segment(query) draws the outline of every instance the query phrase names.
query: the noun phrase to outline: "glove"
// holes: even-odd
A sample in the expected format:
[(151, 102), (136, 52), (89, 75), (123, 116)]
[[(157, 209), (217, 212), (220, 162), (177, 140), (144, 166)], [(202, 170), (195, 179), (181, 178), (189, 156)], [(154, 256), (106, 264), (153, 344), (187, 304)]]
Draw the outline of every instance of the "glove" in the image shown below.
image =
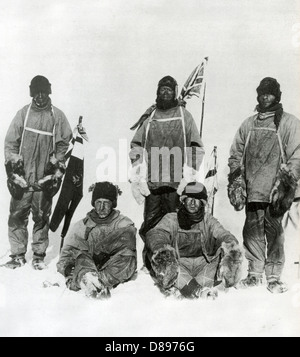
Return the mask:
[(12, 197), (17, 200), (21, 200), (25, 191), (28, 187), (28, 185), (24, 177), (25, 176), (24, 165), (22, 157), (18, 155), (15, 155), (12, 159), (6, 162), (5, 165), (7, 176), (7, 186)]
[(145, 164), (146, 163), (142, 163), (131, 167), (129, 174), (129, 181), (131, 184), (131, 190), (134, 198), (139, 205), (143, 203), (146, 197), (150, 195), (150, 191), (148, 187), (147, 180), (147, 168)]
[(57, 192), (59, 191), (61, 184), (64, 173), (65, 175), (66, 168), (65, 164), (62, 162), (57, 160), (54, 155), (50, 157), (50, 160), (45, 169), (45, 174), (46, 176), (41, 179), (37, 182), (37, 185), (35, 185), (37, 189), (41, 189), (46, 195), (50, 197), (54, 197)]
[(80, 288), (84, 291), (86, 296), (90, 298), (102, 299), (105, 298), (110, 297), (110, 293), (108, 289), (109, 288), (104, 287), (104, 286), (100, 281), (97, 273), (93, 272), (87, 272), (83, 277), (80, 283)]
[(187, 164), (184, 164), (183, 169), (183, 176), (177, 189), (177, 193), (180, 197), (181, 195), (188, 183), (192, 182), (196, 182), (199, 178), (199, 172), (193, 168), (188, 166)]
[(297, 187), (297, 181), (295, 177), (292, 172), (288, 169), (286, 165), (282, 165), (278, 172), (275, 183), (270, 194), (270, 212), (273, 217), (279, 217), (284, 215), (286, 211), (288, 211), (292, 204), (294, 199)]
[(243, 252), (239, 245), (233, 241), (234, 242), (228, 243), (223, 242), (221, 247), (223, 256), (221, 260), (218, 275), (218, 279), (221, 280), (226, 288), (233, 287), (237, 285), (241, 278), (242, 272)]
[(155, 273), (158, 283), (163, 289), (168, 289), (174, 285), (177, 279), (179, 271), (179, 265), (175, 250), (175, 249), (170, 246), (166, 246), (160, 249), (153, 254), (151, 262), (152, 268)]
[(228, 175), (228, 182), (227, 191), (230, 202), (236, 211), (241, 211), (244, 207), (246, 203), (246, 196), (247, 198), (246, 189), (246, 183), (244, 177), (244, 171), (243, 167), (238, 167), (236, 170)]

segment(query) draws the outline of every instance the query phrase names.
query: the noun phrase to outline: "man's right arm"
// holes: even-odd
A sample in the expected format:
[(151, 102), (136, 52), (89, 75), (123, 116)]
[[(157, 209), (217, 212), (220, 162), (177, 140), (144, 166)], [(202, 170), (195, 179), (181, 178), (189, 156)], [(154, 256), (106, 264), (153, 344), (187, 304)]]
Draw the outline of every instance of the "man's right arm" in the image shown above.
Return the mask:
[(144, 123), (136, 132), (131, 142), (131, 149), (129, 153), (129, 157), (133, 166), (142, 163), (144, 152), (143, 154), (144, 148), (143, 149), (145, 137), (144, 139), (145, 128), (145, 127)]
[(232, 144), (230, 150), (230, 156), (228, 160), (228, 166), (230, 167), (230, 171), (231, 173), (241, 166), (241, 163), (244, 153), (247, 137), (250, 130), (250, 118), (248, 118), (240, 127), (236, 133)]
[(22, 135), (23, 131), (24, 123), (24, 107), (22, 110), (18, 111), (18, 112), (12, 121), (8, 129), (5, 139), (4, 152), (5, 150), (5, 161), (9, 161), (14, 159), (19, 153)]
[(65, 244), (62, 249), (59, 260), (57, 264), (57, 269), (59, 273), (66, 277), (70, 275), (70, 271), (74, 268), (76, 260), (80, 255), (85, 252), (87, 253), (89, 250), (88, 242), (84, 238), (85, 226), (82, 220), (74, 225), (72, 229), (68, 235)]

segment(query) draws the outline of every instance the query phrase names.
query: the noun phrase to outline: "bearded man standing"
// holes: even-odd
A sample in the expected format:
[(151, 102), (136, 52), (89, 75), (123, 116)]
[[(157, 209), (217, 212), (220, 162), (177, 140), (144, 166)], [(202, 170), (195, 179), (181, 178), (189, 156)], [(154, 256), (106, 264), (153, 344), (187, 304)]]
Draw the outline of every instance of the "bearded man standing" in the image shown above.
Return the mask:
[(276, 79), (267, 76), (260, 83), (257, 89), (257, 114), (246, 119), (237, 131), (230, 150), (230, 155), (228, 163), (230, 168), (228, 191), (230, 201), (236, 210), (242, 210), (245, 205), (246, 218), (243, 230), (243, 237), (246, 257), (248, 261), (248, 275), (246, 279), (242, 280), (240, 286), (244, 288), (262, 285), (263, 272), (266, 276), (268, 290), (273, 293), (282, 293), (288, 290), (285, 283), (281, 281), (281, 277), (285, 262), (284, 245), (284, 233), (282, 225), (282, 220), (285, 213), (290, 207), (294, 199), (298, 181), (300, 177), (300, 121), (294, 116), (285, 112), (280, 102), (281, 98), (280, 86)]
[(8, 223), (8, 233), (11, 250), (11, 260), (5, 266), (11, 269), (22, 267), (26, 262), (25, 255), (27, 251), (28, 239), (28, 221), (30, 212), (32, 212), (32, 218), (34, 222), (32, 240), (33, 259), (32, 263), (33, 269), (40, 270), (46, 268), (44, 260), (49, 242), (48, 234), (49, 228), (49, 221), (52, 205), (52, 198), (58, 190), (65, 170), (65, 156), (72, 134), (72, 130), (64, 113), (59, 109), (53, 106), (49, 96), (52, 92), (50, 82), (46, 77), (38, 75), (31, 80), (30, 87), (30, 95), (33, 99), (31, 103), (18, 111), (9, 128), (5, 138), (5, 163), (8, 179), (7, 183), (11, 196), (10, 211)]
[[(132, 128), (137, 130), (131, 142), (130, 158), (132, 163), (132, 169), (130, 175), (130, 179), (133, 194), (138, 203), (144, 203), (144, 220), (139, 233), (144, 242), (146, 233), (158, 223), (167, 213), (175, 212), (179, 205), (179, 196), (187, 183), (195, 181), (204, 155), (204, 148), (198, 129), (192, 116), (185, 108), (185, 103), (177, 100), (178, 86), (176, 80), (170, 76), (165, 76), (159, 81), (156, 96), (156, 104), (152, 105)], [(150, 269), (149, 261), (145, 260), (146, 256), (144, 250), (144, 263)]]

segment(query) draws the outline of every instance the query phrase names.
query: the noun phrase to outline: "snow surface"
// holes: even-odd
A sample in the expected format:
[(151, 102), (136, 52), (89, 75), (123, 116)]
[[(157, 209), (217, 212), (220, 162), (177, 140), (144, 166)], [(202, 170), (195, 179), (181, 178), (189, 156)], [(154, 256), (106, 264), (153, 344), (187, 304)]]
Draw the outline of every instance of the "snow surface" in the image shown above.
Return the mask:
[[(218, 190), (215, 203), (215, 217), (242, 242), (241, 234), (244, 220), (244, 212), (235, 212), (229, 204), (226, 191), (229, 149), (235, 133), (242, 121), (252, 114), (256, 101), (256, 89), (261, 79), (267, 76), (277, 78), (281, 85), (284, 109), (300, 118), (299, 96), (300, 90), (300, 71), (299, 0), (236, 1), (210, 0), (126, 0), (53, 0), (45, 4), (38, 0), (0, 0), (0, 94), (1, 122), (0, 141), (2, 149), (7, 128), (17, 111), (29, 102), (28, 87), (31, 79), (38, 74), (47, 76), (52, 84), (52, 103), (65, 112), (73, 129), (81, 114), (91, 142), (85, 148), (85, 168), (84, 197), (74, 215), (73, 223), (82, 218), (91, 207), (88, 187), (98, 179), (107, 153), (111, 153), (110, 162), (115, 161), (116, 182), (123, 191), (118, 207), (122, 213), (130, 217), (139, 229), (142, 219), (142, 208), (133, 201), (126, 175), (127, 151), (133, 132), (128, 129), (154, 101), (158, 81), (167, 74), (176, 77), (180, 89), (191, 72), (205, 56), (209, 56), (203, 135), (207, 161), (214, 145), (218, 148)], [(289, 227), (286, 232), (286, 261), (284, 279), (289, 285), (289, 291), (282, 295), (273, 295), (264, 287), (243, 291), (232, 290), (213, 301), (180, 301), (162, 296), (148, 275), (141, 271), (142, 240), (137, 236), (139, 267), (137, 279), (116, 288), (108, 301), (90, 301), (80, 292), (76, 293), (65, 290), (64, 279), (55, 271), (58, 258), (61, 226), (55, 233), (50, 232), (50, 244), (46, 261), (48, 269), (39, 273), (30, 267), (32, 253), (29, 245), (27, 257), (29, 264), (15, 272), (0, 267), (0, 336), (213, 336), (300, 336), (300, 281), (298, 277), (299, 245), (299, 233)], [(9, 194), (5, 184), (4, 155), (0, 151), (0, 223), (2, 231), (0, 242), (0, 265), (9, 259), (9, 246), (7, 236), (7, 223), (9, 208)], [(199, 126), (201, 105), (196, 97), (188, 102), (187, 107)], [(43, 288), (45, 281), (61, 286)]]
[[(294, 235), (287, 236), (287, 262), (284, 276), (290, 288), (286, 294), (274, 295), (267, 291), (266, 286), (245, 290), (230, 289), (227, 293), (221, 293), (216, 301), (196, 300), (177, 300), (173, 297), (165, 298), (154, 285), (150, 276), (141, 270), (141, 255), (142, 243), (138, 237), (139, 267), (137, 279), (122, 285), (113, 290), (111, 299), (103, 301), (88, 300), (82, 292), (73, 292), (65, 289), (64, 278), (56, 272), (56, 263), (58, 259), (59, 243), (59, 230), (55, 233), (50, 233), (50, 245), (47, 258), (48, 269), (43, 271), (34, 271), (29, 264), (19, 269), (12, 271), (1, 267), (0, 278), (0, 336), (45, 336), (54, 337), (58, 336), (133, 337), (164, 337), (241, 336), (300, 336), (299, 318), (300, 306), (300, 281), (297, 277), (299, 267), (293, 263), (297, 257)], [(0, 251), (5, 253), (9, 248), (2, 239), (0, 247)], [(8, 258), (8, 252), (1, 258), (0, 263), (4, 263)], [(61, 286), (44, 287), (44, 282), (48, 285), (57, 283)], [(28, 252), (27, 259), (30, 264), (32, 252)]]

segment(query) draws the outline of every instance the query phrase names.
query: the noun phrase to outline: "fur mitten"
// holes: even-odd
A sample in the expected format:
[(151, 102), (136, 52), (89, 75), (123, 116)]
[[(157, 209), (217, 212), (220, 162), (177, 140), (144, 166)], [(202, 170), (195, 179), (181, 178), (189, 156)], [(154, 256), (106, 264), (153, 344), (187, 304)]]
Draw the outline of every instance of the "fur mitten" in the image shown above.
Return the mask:
[(108, 289), (100, 282), (98, 275), (96, 272), (88, 272), (82, 278), (80, 283), (80, 287), (84, 292), (87, 297), (92, 298), (101, 299), (110, 297), (110, 293)]
[(237, 211), (241, 211), (244, 207), (246, 203), (246, 183), (244, 177), (244, 171), (243, 167), (238, 167), (236, 170), (228, 175), (228, 183), (227, 190), (229, 199), (231, 204), (235, 209)]
[(282, 165), (278, 172), (275, 183), (272, 189), (270, 196), (270, 212), (273, 217), (279, 217), (284, 215), (286, 211), (288, 211), (291, 206), (294, 199), (297, 186), (297, 181), (295, 177), (291, 171), (285, 166), (287, 165)]
[(28, 185), (24, 177), (25, 176), (24, 165), (22, 157), (18, 155), (15, 155), (15, 156), (5, 163), (6, 172), (7, 174), (7, 185), (10, 193), (13, 198), (18, 200), (22, 199), (23, 195), (25, 191), (28, 187)]
[(151, 265), (152, 263), (152, 268), (155, 273), (158, 283), (162, 288), (167, 289), (171, 287), (175, 282), (177, 278), (179, 271), (179, 263), (177, 258), (175, 249), (170, 246), (165, 246), (155, 252), (152, 258)]
[(222, 245), (223, 256), (220, 263), (220, 268), (218, 274), (218, 279), (223, 281), (226, 288), (233, 287), (237, 285), (241, 278), (242, 272), (243, 253), (241, 248), (238, 244), (234, 242), (228, 243), (223, 242)]
[(150, 191), (146, 180), (147, 178), (147, 168), (144, 162), (143, 164), (136, 165), (131, 167), (129, 174), (129, 181), (131, 184), (131, 188), (132, 194), (136, 201), (139, 205), (143, 203), (146, 197), (150, 195)]

